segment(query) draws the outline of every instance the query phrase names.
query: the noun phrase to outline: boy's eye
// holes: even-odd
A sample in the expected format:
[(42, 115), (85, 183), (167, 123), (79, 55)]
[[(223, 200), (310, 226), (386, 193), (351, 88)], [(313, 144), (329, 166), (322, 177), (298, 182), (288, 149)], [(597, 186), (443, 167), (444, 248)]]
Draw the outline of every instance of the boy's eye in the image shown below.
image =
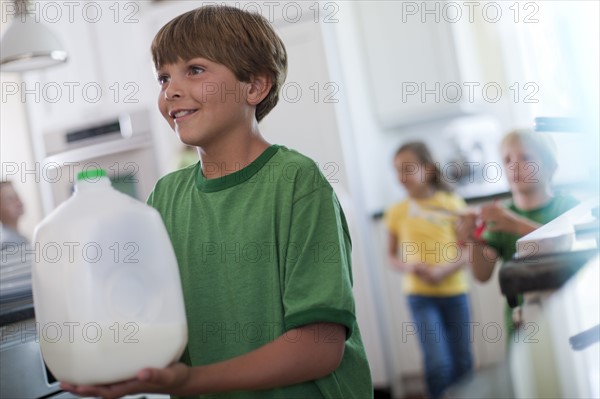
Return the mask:
[(158, 75), (157, 80), (161, 85), (165, 84), (168, 80), (168, 76), (164, 75)]
[(205, 69), (199, 66), (191, 66), (189, 69), (191, 73), (193, 75), (202, 73), (204, 70)]

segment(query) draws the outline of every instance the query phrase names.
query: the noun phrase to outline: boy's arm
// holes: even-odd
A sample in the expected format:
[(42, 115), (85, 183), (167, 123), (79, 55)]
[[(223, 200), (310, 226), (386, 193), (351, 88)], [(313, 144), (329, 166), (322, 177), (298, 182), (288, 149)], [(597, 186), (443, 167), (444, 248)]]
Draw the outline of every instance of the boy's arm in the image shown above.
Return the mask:
[(472, 272), (477, 281), (484, 282), (488, 281), (492, 275), (496, 261), (498, 260), (499, 256), (495, 249), (482, 243), (474, 241), (465, 243), (469, 252), (470, 260), (472, 267)]
[(468, 261), (471, 263), (473, 276), (479, 281), (482, 282), (488, 281), (491, 276), (496, 262), (499, 256), (495, 249), (477, 240), (473, 237), (476, 226), (476, 220), (478, 216), (476, 212), (468, 212), (460, 216), (455, 226), (458, 241), (462, 244), (462, 252), (469, 255)]
[(343, 325), (332, 323), (314, 323), (290, 330), (273, 341), (249, 353), (217, 363), (202, 366), (190, 367), (178, 363), (164, 369), (147, 369), (140, 371), (136, 379), (107, 386), (75, 386), (62, 383), (62, 388), (76, 394), (84, 396), (100, 396), (104, 398), (118, 398), (125, 395), (150, 392), (171, 394), (183, 396), (230, 391), (271, 389), (300, 383), (321, 378), (333, 372), (339, 365), (343, 357), (346, 337), (346, 329)]
[(296, 384), (325, 377), (334, 371), (340, 364), (343, 358), (346, 335), (346, 328), (340, 324), (328, 323), (316, 323), (290, 330), (270, 343), (256, 350), (235, 358), (211, 365), (194, 368), (195, 377), (191, 378), (191, 383), (193, 392), (209, 393), (236, 390), (261, 390)]

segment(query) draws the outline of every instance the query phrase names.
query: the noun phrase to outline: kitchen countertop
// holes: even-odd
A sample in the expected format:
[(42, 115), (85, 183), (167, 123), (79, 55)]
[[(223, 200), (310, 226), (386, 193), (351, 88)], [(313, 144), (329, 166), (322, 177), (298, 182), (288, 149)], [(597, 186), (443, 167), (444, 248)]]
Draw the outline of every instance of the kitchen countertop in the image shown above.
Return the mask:
[(34, 308), (32, 296), (28, 296), (17, 300), (5, 301), (0, 302), (0, 327), (10, 324), (25, 320), (34, 318)]

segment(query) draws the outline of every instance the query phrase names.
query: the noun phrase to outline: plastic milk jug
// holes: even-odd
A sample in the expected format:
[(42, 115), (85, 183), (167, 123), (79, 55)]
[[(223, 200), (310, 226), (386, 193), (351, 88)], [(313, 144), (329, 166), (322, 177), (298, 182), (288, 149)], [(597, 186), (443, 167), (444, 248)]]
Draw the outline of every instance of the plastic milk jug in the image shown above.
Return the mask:
[(179, 359), (187, 343), (187, 326), (179, 272), (174, 251), (159, 213), (154, 209), (114, 189), (104, 170), (95, 169), (82, 172), (77, 176), (74, 194), (45, 218), (36, 228), (34, 233), (35, 259), (32, 275), (35, 314), (39, 341), (43, 357), (48, 367), (57, 380), (80, 385), (112, 383), (132, 378), (144, 367), (162, 368)]

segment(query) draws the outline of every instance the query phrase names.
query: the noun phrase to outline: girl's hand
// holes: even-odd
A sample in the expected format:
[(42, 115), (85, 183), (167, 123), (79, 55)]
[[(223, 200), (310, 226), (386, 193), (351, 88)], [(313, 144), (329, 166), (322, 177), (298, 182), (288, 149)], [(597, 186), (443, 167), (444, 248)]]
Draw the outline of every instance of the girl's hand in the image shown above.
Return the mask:
[(399, 257), (393, 256), (389, 256), (389, 262), (393, 270), (404, 273), (414, 273), (417, 268), (424, 264), (419, 263), (403, 262)]
[(60, 387), (64, 390), (80, 396), (85, 396), (100, 397), (106, 399), (120, 398), (126, 395), (145, 393), (157, 393), (178, 394), (183, 393), (182, 388), (188, 385), (190, 377), (191, 371), (190, 367), (181, 363), (175, 363), (163, 369), (153, 369), (149, 368), (140, 371), (134, 379), (113, 384), (93, 386), (79, 386), (61, 382)]
[(415, 274), (420, 278), (430, 284), (435, 285), (439, 284), (447, 275), (446, 270), (441, 266), (432, 267), (422, 264), (415, 270)]

